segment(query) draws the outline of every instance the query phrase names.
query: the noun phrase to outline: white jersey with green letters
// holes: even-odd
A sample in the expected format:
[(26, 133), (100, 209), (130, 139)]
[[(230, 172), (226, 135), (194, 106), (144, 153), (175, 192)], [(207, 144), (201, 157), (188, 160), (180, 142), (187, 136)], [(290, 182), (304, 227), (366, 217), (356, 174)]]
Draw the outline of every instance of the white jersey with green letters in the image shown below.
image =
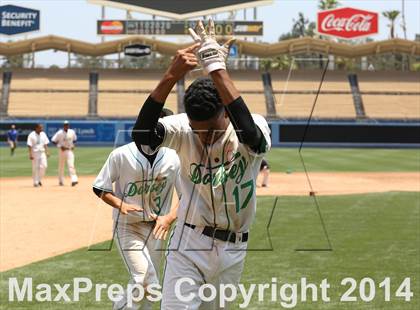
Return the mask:
[[(149, 161), (137, 148), (134, 142), (113, 150), (93, 184), (94, 187), (103, 191), (112, 192), (124, 202), (142, 207), (145, 211), (137, 212), (131, 212), (127, 215), (123, 215), (115, 208), (113, 212), (113, 218), (117, 221), (114, 227), (114, 240), (130, 275), (130, 285), (134, 286), (131, 296), (135, 296), (138, 294), (136, 286), (146, 286), (159, 283), (159, 272), (163, 243), (150, 235), (155, 223), (149, 214), (165, 215), (169, 210), (172, 202), (173, 190), (176, 185), (179, 172), (179, 159), (174, 150), (163, 148), (159, 149), (152, 166)], [(132, 302), (127, 291), (120, 294), (121, 299), (115, 302), (113, 306), (114, 309), (138, 309), (141, 305), (141, 309), (152, 309), (152, 304), (146, 300), (140, 302), (134, 301), (132, 308), (128, 302)]]
[(252, 115), (254, 121), (263, 134), (267, 144), (264, 150), (258, 154), (251, 150), (246, 144), (241, 144), (231, 123), (224, 133), (214, 144), (205, 146), (201, 142), (198, 136), (192, 129), (186, 114), (179, 114), (159, 120), (165, 128), (165, 135), (162, 146), (174, 149), (180, 158), (181, 165), (179, 185), (179, 189), (182, 195), (178, 212), (178, 221), (184, 222), (198, 226), (210, 226), (235, 232), (247, 232), (254, 218), (256, 210), (256, 181), (262, 159), (271, 146), (270, 129), (265, 119), (259, 115)]
[(114, 209), (113, 217), (120, 222), (132, 223), (142, 221), (153, 221), (149, 214), (157, 214), (164, 215), (169, 211), (172, 201), (173, 189), (176, 184), (179, 171), (179, 159), (175, 151), (168, 148), (160, 148), (152, 166), (145, 156), (139, 152), (134, 142), (119, 147), (112, 151), (102, 169), (93, 183), (93, 187), (108, 192), (113, 192), (115, 196), (123, 200), (124, 202), (142, 207), (145, 211), (135, 212), (131, 212), (127, 215), (120, 214), (118, 210)]

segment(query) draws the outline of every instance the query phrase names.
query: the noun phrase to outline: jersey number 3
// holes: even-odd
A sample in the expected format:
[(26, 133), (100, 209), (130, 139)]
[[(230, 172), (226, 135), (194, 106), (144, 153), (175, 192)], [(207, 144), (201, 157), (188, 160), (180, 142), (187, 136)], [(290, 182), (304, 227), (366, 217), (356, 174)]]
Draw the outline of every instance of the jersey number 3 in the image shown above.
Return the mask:
[[(239, 214), (240, 210), (246, 208), (249, 202), (250, 201), (254, 191), (254, 180), (250, 180), (246, 182), (241, 184), (240, 186), (238, 185), (234, 188), (233, 193), (235, 201), (236, 211)], [(245, 199), (243, 200), (242, 205), (240, 198), (243, 197), (243, 193), (247, 190)]]

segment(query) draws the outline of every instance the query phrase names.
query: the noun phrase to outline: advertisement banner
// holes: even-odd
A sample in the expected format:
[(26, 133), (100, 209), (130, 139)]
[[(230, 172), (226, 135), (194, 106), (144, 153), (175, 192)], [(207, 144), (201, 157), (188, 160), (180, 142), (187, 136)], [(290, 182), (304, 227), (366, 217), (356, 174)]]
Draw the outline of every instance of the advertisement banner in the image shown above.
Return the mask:
[[(79, 122), (70, 122), (70, 126), (76, 133), (79, 142), (94, 142), (113, 143), (115, 140), (115, 123), (101, 123)], [(63, 127), (63, 122), (51, 123), (47, 123), (45, 130), (48, 137), (51, 138), (57, 131)]]
[(37, 31), (40, 29), (40, 11), (13, 5), (5, 5), (0, 7), (0, 34), (9, 35), (13, 35)]
[[(157, 20), (97, 20), (97, 34), (100, 35), (189, 35), (188, 28), (195, 28), (196, 24), (195, 20), (185, 21)], [(236, 36), (263, 36), (263, 21), (215, 21), (215, 29), (216, 35), (225, 36), (235, 35)]]
[(332, 36), (344, 39), (353, 39), (366, 36), (373, 35), (378, 33), (378, 13), (352, 8), (338, 8), (340, 9), (335, 9), (318, 12), (317, 23), (317, 30), (319, 34), (324, 35)]
[[(24, 144), (26, 144), (27, 137), (35, 128), (36, 122), (18, 122), (20, 123), (15, 123), (16, 129), (18, 133), (18, 141)], [(15, 124), (11, 122), (8, 123), (4, 122), (0, 123), (0, 139), (3, 143), (7, 141), (7, 133), (10, 129), (11, 124)]]
[(129, 45), (124, 47), (124, 55), (128, 56), (137, 57), (147, 56), (151, 54), (151, 46), (147, 45), (139, 44), (132, 44), (134, 45)]

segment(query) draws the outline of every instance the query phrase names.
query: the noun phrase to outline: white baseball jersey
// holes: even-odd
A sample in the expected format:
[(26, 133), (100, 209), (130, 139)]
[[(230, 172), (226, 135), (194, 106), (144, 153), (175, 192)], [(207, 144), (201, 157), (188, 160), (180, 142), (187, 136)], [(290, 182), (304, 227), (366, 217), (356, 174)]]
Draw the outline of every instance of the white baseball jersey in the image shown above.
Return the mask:
[(180, 166), (178, 157), (174, 150), (166, 148), (160, 148), (154, 161), (152, 167), (145, 156), (140, 153), (134, 142), (120, 147), (112, 151), (102, 169), (93, 184), (94, 187), (103, 191), (110, 192), (127, 203), (140, 206), (145, 210), (138, 212), (131, 212), (127, 215), (120, 214), (119, 210), (114, 209), (113, 218), (116, 220), (127, 223), (133, 223), (141, 221), (153, 221), (149, 214), (166, 214), (171, 205), (174, 185), (176, 185)]
[(69, 129), (66, 131), (62, 129), (59, 129), (54, 135), (51, 140), (58, 145), (56, 146), (59, 147), (64, 147), (70, 149), (74, 147), (74, 142), (77, 141), (77, 136), (74, 130), (73, 129)]
[(28, 136), (27, 141), (27, 145), (31, 147), (33, 152), (45, 152), (45, 145), (49, 145), (49, 140), (47, 136), (43, 131), (38, 134), (34, 131), (32, 131)]
[(247, 145), (240, 143), (231, 123), (225, 132), (214, 144), (205, 146), (201, 142), (190, 126), (186, 113), (164, 118), (160, 120), (165, 128), (165, 135), (162, 145), (174, 149), (177, 153), (181, 161), (180, 180), (180, 190), (182, 195), (178, 212), (178, 221), (185, 222), (198, 226), (211, 226), (238, 232), (244, 232), (248, 231), (255, 215), (256, 209), (256, 181), (262, 159), (271, 146), (270, 130), (265, 119), (259, 115), (252, 115), (256, 124), (261, 131), (267, 143), (266, 148), (263, 152), (258, 154), (251, 150)]

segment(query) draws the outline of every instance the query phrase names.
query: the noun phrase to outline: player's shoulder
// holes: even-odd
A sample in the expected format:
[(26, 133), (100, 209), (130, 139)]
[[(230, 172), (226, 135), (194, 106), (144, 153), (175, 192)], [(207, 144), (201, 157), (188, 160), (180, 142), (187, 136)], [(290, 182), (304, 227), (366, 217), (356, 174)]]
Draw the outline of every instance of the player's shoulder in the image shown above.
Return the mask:
[[(35, 130), (31, 132), (28, 136), (29, 139), (29, 137), (33, 138), (37, 136), (37, 133), (35, 131)], [(44, 132), (43, 131), (39, 134), (42, 138), (44, 136)]]
[(159, 151), (163, 153), (163, 155), (165, 158), (165, 160), (170, 160), (170, 161), (178, 163), (179, 162), (179, 158), (177, 152), (173, 149), (165, 147), (161, 147)]
[(132, 143), (125, 144), (115, 148), (115, 149), (112, 150), (110, 154), (114, 156), (119, 155), (123, 155), (128, 153), (132, 150), (130, 150), (130, 146), (136, 148), (135, 144), (134, 142), (130, 142)]
[(189, 121), (188, 117), (186, 113), (181, 113), (179, 114), (172, 115), (161, 119), (158, 121), (161, 123), (166, 127), (174, 127), (180, 129), (184, 129), (186, 130), (191, 127), (189, 125)]
[(120, 158), (121, 158), (124, 153), (125, 145), (114, 148), (109, 154), (108, 157), (108, 161), (115, 161)]
[(187, 121), (188, 123), (188, 117), (186, 113), (181, 113), (177, 114), (171, 115), (161, 119), (161, 120), (174, 121), (174, 120), (177, 121), (183, 122)]
[(259, 114), (252, 113), (251, 115), (255, 123), (256, 122), (258, 124), (268, 124), (267, 121), (264, 116), (263, 116)]
[(63, 131), (64, 130), (60, 129), (56, 131), (54, 135), (57, 139), (59, 137), (62, 136), (63, 132)]
[(262, 115), (258, 114), (251, 114), (253, 119), (255, 123), (261, 130), (265, 131), (270, 132), (270, 129), (267, 120)]
[[(146, 157), (139, 151), (135, 142), (130, 142), (130, 143), (123, 145), (119, 147), (114, 150), (115, 154), (115, 156), (119, 156), (123, 161), (135, 161), (137, 162), (144, 163), (148, 161)], [(146, 153), (148, 153), (147, 150)]]

